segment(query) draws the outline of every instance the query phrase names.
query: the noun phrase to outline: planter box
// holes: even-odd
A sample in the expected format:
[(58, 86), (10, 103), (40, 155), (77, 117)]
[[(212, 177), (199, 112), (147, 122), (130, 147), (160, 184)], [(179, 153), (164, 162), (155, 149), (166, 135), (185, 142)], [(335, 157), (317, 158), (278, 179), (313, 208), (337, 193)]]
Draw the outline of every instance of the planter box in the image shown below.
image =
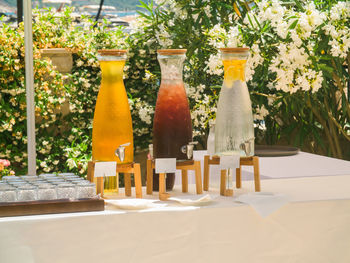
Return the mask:
[(47, 58), (51, 60), (53, 65), (56, 66), (57, 71), (61, 73), (70, 73), (72, 69), (73, 65), (73, 63), (72, 52), (69, 51), (63, 48), (50, 48), (48, 49), (42, 49), (41, 52), (43, 58)]

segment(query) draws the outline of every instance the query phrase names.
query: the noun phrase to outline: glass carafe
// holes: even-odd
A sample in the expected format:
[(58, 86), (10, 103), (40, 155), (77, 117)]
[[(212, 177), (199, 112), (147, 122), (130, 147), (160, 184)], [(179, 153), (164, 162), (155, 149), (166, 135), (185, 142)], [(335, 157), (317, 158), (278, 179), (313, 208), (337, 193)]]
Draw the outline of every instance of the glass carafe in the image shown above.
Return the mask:
[(224, 81), (220, 93), (217, 110), (215, 129), (215, 153), (219, 155), (239, 154), (241, 156), (250, 156), (254, 155), (254, 129), (251, 102), (248, 89), (245, 80), (245, 67), (247, 58), (249, 54), (249, 48), (220, 48), (224, 67)]
[[(93, 122), (92, 143), (92, 159), (96, 161), (115, 161), (119, 164), (133, 162), (133, 134), (131, 114), (126, 91), (124, 86), (123, 77), (123, 70), (126, 58), (126, 50), (99, 50), (99, 59), (102, 75), (101, 86), (98, 95), (96, 103)], [(104, 188), (104, 194), (113, 194), (118, 193), (118, 176), (113, 177), (105, 177)], [(122, 163), (115, 154), (116, 149), (121, 145), (129, 142), (131, 144), (125, 148), (125, 158)]]
[[(153, 127), (153, 152), (154, 158), (175, 158), (178, 160), (183, 160), (187, 159), (187, 155), (181, 151), (182, 146), (187, 145), (192, 141), (192, 127), (191, 118), (188, 101), (182, 77), (183, 65), (186, 49), (169, 49), (167, 50), (158, 50), (158, 59), (161, 69), (161, 82), (156, 104)], [(166, 190), (170, 190), (174, 187), (175, 174), (167, 174), (166, 185)], [(159, 185), (158, 176), (154, 176), (153, 185), (154, 190), (158, 190)]]

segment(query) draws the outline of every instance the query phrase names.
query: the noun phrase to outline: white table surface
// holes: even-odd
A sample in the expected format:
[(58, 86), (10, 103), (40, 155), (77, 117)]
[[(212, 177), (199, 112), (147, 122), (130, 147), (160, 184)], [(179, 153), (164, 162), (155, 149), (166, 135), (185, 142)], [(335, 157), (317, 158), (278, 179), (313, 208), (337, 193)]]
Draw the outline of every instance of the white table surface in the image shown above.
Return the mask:
[[(76, 262), (221, 262), (265, 262), (346, 263), (350, 262), (350, 176), (334, 176), (262, 180), (262, 190), (267, 192), (282, 193), (289, 197), (290, 202), (264, 219), (250, 206), (234, 202), (233, 197), (219, 197), (217, 201), (205, 207), (183, 206), (168, 201), (169, 207), (139, 211), (111, 210), (99, 212), (0, 218), (0, 262), (13, 263), (40, 262)], [(254, 191), (253, 181), (244, 181), (241, 189), (234, 189), (235, 196)], [(170, 194), (177, 196), (183, 195), (178, 187)], [(194, 193), (194, 186), (190, 185), (190, 192)], [(212, 189), (210, 194), (216, 194), (218, 190)], [(157, 198), (156, 192), (151, 198)]]
[[(349, 162), (301, 153), (293, 158), (260, 158), (261, 173), (267, 173), (261, 183), (262, 192), (281, 193), (289, 197), (290, 202), (263, 219), (251, 206), (235, 202), (233, 197), (219, 197), (216, 202), (204, 207), (183, 206), (167, 201), (168, 207), (136, 211), (128, 211), (109, 208), (103, 212), (76, 213), (0, 218), (0, 263), (33, 263), (108, 262), (237, 262), (258, 263), (262, 262), (335, 263), (350, 263), (350, 177)], [(254, 191), (254, 181), (242, 181), (242, 189), (233, 189), (235, 197)], [(305, 177), (285, 178), (277, 171), (287, 166), (289, 175), (304, 173)], [(175, 196), (183, 195), (178, 184), (171, 194)], [(219, 193), (211, 184), (210, 193), (215, 194)], [(299, 164), (305, 164), (312, 168), (304, 170)], [(190, 193), (195, 193), (194, 185), (190, 185)], [(153, 196), (143, 197), (157, 199), (157, 192)], [(213, 174), (210, 182), (215, 182)], [(266, 180), (268, 176), (275, 180)], [(317, 177), (317, 171), (322, 175)]]
[[(347, 161), (303, 152), (299, 152), (298, 154), (290, 156), (278, 157), (259, 157), (260, 173), (261, 180), (262, 179), (291, 178), (300, 177), (325, 176), (344, 175), (350, 174), (350, 161)], [(220, 168), (216, 165), (210, 165), (210, 185), (214, 187), (219, 187), (220, 179)], [(242, 180), (253, 180), (254, 176), (253, 167), (249, 166), (242, 166)], [(202, 174), (203, 172), (203, 159), (207, 152), (205, 151), (195, 151), (195, 159), (201, 161), (202, 165)], [(189, 184), (195, 184), (195, 179), (193, 171), (189, 171), (188, 176)], [(177, 184), (181, 184), (181, 179), (180, 172), (178, 170), (175, 183)], [(236, 180), (234, 176), (232, 180)]]

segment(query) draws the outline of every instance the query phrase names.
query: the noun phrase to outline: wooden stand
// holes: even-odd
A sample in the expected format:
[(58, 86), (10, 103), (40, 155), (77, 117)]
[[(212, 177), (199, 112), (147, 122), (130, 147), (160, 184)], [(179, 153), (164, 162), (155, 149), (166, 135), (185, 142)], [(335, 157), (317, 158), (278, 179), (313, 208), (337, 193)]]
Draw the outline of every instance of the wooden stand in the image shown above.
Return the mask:
[[(119, 164), (118, 163), (116, 172), (119, 173), (124, 173), (125, 195), (127, 196), (131, 196), (131, 175), (133, 172), (134, 176), (135, 186), (136, 198), (142, 198), (142, 190), (141, 173), (140, 164), (138, 163), (129, 163), (127, 164)], [(94, 178), (94, 176), (95, 161), (89, 161), (88, 164), (88, 171), (87, 178), (90, 182), (94, 182), (94, 179), (96, 179), (96, 182), (97, 194), (101, 194), (102, 198), (103, 196), (103, 192), (104, 186), (103, 177), (98, 177)]]
[[(240, 157), (240, 167), (236, 169), (236, 188), (241, 188), (241, 166), (254, 166), (254, 173), (255, 191), (258, 192), (260, 191), (260, 180), (259, 163), (259, 159), (256, 155), (251, 157)], [(204, 157), (204, 190), (207, 191), (209, 190), (209, 177), (210, 165), (220, 165), (220, 156), (213, 156), (211, 159), (208, 155)], [(226, 180), (226, 170), (221, 170), (220, 190), (220, 194), (226, 196), (233, 196), (233, 190), (227, 189), (225, 184)]]
[[(202, 189), (201, 168), (200, 161), (187, 160), (189, 161), (177, 161), (176, 169), (181, 170), (182, 178), (182, 192), (187, 194), (188, 190), (188, 170), (195, 170), (196, 186), (196, 193), (201, 195), (203, 191)], [(151, 195), (153, 192), (153, 170), (155, 167), (155, 160), (147, 160), (147, 184), (146, 182), (147, 190), (147, 194)], [(165, 180), (165, 174), (160, 172), (159, 177), (159, 200), (166, 200), (170, 197), (170, 193), (166, 193)]]

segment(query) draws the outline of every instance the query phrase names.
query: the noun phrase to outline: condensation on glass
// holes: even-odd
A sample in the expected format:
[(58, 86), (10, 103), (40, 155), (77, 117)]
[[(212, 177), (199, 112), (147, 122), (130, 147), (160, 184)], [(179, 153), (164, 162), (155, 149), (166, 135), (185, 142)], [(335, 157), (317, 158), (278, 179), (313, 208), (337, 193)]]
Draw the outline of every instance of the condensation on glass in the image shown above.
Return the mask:
[(215, 125), (215, 153), (219, 155), (239, 154), (241, 156), (250, 156), (254, 155), (254, 129), (251, 102), (248, 89), (245, 80), (245, 69), (247, 58), (249, 54), (249, 48), (220, 48), (224, 69), (224, 79), (219, 98), (217, 109), (217, 113)]

